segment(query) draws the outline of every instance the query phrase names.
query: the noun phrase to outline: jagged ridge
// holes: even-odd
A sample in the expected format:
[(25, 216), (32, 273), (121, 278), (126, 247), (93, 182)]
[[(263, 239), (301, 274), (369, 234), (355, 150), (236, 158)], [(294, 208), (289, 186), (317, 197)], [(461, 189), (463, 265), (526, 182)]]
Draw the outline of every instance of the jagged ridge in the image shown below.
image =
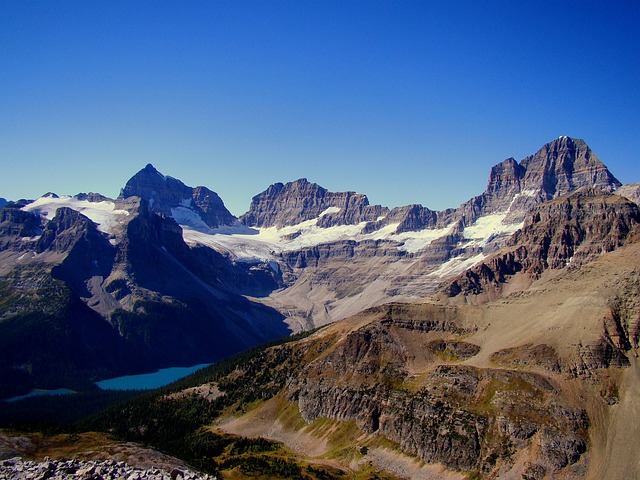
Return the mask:
[(172, 177), (163, 175), (154, 168), (152, 164), (147, 164), (145, 168), (136, 173), (126, 184), (122, 190), (119, 198), (124, 199), (136, 196), (145, 200), (152, 211), (167, 216), (181, 215), (188, 221), (189, 217), (184, 217), (184, 210), (192, 210), (209, 228), (216, 228), (223, 226), (236, 225), (237, 219), (226, 208), (221, 198), (214, 192), (203, 186), (193, 188)]

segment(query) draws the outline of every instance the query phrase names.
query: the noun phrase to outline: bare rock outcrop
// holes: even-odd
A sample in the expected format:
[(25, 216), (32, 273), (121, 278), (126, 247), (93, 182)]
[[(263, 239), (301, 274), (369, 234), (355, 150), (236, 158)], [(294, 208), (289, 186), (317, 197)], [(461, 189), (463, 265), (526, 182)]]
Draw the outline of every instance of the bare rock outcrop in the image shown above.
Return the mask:
[(623, 185), (614, 192), (616, 194), (627, 198), (637, 204), (640, 204), (640, 183), (633, 183), (631, 184), (627, 184)]
[(99, 461), (65, 460), (53, 460), (47, 457), (41, 462), (24, 460), (18, 457), (0, 461), (0, 477), (7, 480), (40, 480), (44, 479), (59, 480), (74, 478), (85, 480), (117, 480), (122, 479), (139, 480), (215, 480), (216, 477), (184, 469), (178, 469), (164, 470), (157, 468), (144, 469), (131, 466), (126, 463), (112, 460)]

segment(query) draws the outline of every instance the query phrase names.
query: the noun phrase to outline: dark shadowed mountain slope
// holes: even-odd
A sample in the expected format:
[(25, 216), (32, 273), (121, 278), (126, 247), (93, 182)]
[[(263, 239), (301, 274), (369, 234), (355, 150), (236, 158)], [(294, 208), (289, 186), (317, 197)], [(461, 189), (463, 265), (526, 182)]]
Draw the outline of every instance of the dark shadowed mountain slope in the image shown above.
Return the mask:
[[(164, 367), (211, 362), (269, 339), (288, 334), (279, 312), (248, 300), (240, 294), (246, 284), (253, 285), (252, 276), (260, 276), (260, 284), (278, 285), (275, 273), (234, 267), (221, 255), (197, 248), (191, 249), (183, 241), (181, 228), (173, 220), (151, 212), (145, 201), (136, 197), (116, 202), (121, 222), (105, 228), (108, 223), (99, 225), (72, 208), (60, 207), (49, 220), (37, 210), (24, 211), (20, 205), (8, 206), (1, 211), (0, 278), (2, 301), (0, 313), (3, 341), (13, 347), (0, 349), (0, 366), (4, 385), (11, 378), (16, 379), (8, 394), (27, 388), (78, 387), (106, 377)], [(98, 205), (103, 209), (110, 203), (101, 199)]]

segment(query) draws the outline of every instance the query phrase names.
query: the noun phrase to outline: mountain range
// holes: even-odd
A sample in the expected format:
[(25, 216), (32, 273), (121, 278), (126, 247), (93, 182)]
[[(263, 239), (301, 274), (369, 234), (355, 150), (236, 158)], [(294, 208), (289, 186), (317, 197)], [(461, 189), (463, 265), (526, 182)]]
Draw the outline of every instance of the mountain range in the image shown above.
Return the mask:
[[(640, 407), (640, 366), (637, 361), (640, 332), (640, 184), (621, 185), (583, 141), (561, 136), (519, 162), (511, 158), (492, 167), (485, 191), (456, 208), (434, 211), (420, 205), (391, 208), (370, 204), (365, 194), (330, 191), (305, 179), (271, 185), (253, 198), (248, 212), (236, 219), (216, 193), (205, 187), (190, 187), (148, 165), (128, 180), (116, 200), (93, 193), (8, 202), (0, 211), (0, 398), (15, 396), (34, 388), (91, 390), (98, 379), (174, 366), (215, 362), (274, 338), (312, 330), (275, 346), (252, 351), (166, 392), (118, 408), (107, 425), (124, 438), (154, 445), (173, 414), (203, 419), (206, 435), (235, 435), (279, 441), (297, 458), (309, 459), (308, 478), (337, 478), (317, 470), (319, 465), (342, 472), (386, 471), (390, 478), (635, 478), (640, 470), (638, 459), (627, 451), (639, 434), (634, 415)], [(234, 464), (226, 452), (215, 465)], [(177, 447), (188, 440), (175, 437), (170, 444)], [(259, 460), (274, 463), (272, 452)]]
[[(85, 388), (98, 379), (170, 366), (209, 363), (275, 337), (324, 325), (390, 301), (416, 301), (439, 289), (443, 282), (482, 262), (507, 244), (512, 234), (532, 228), (525, 220), (542, 204), (586, 188), (609, 195), (622, 186), (582, 140), (560, 137), (518, 163), (512, 157), (492, 167), (485, 192), (455, 208), (436, 212), (417, 204), (394, 208), (371, 205), (365, 195), (353, 192), (331, 192), (305, 179), (272, 185), (253, 198), (248, 212), (236, 219), (215, 192), (203, 186), (192, 188), (148, 165), (127, 181), (117, 200), (94, 193), (63, 196), (49, 193), (33, 201), (8, 202), (0, 212), (0, 316), (2, 396), (10, 396), (34, 388)], [(471, 271), (451, 291), (477, 291), (482, 281)], [(569, 261), (568, 252), (553, 264), (554, 268)], [(637, 221), (633, 214), (625, 211), (623, 219)], [(570, 241), (581, 243), (584, 233)], [(622, 244), (625, 239), (614, 239), (612, 245)], [(617, 219), (619, 211), (607, 213)]]

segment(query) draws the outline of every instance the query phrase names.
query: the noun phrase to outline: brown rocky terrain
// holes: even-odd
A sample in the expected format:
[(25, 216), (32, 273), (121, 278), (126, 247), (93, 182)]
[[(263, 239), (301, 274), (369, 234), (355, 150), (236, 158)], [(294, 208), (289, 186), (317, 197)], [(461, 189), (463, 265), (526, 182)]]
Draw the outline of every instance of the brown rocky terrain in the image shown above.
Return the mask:
[[(407, 478), (443, 478), (447, 475), (474, 475), (478, 478), (633, 478), (639, 470), (635, 455), (629, 455), (627, 445), (639, 433), (636, 418), (639, 366), (636, 359), (640, 316), (640, 246), (637, 235), (630, 235), (625, 246), (587, 258), (569, 269), (547, 270), (533, 280), (527, 289), (491, 300), (450, 306), (445, 303), (391, 304), (374, 308), (325, 328), (281, 352), (283, 377), (271, 385), (268, 393), (243, 414), (231, 414), (220, 421), (218, 427), (232, 433), (276, 439), (320, 461), (333, 461), (355, 469), (363, 460), (383, 464), (381, 452), (401, 463), (414, 456), (431, 468), (408, 470)], [(243, 369), (235, 371), (233, 382), (223, 381), (218, 385), (223, 393), (233, 391), (232, 383), (242, 381)], [(618, 198), (602, 197), (619, 206)]]
[[(480, 293), (487, 298), (493, 298), (504, 289), (524, 287), (548, 270), (558, 270), (586, 264), (604, 253), (612, 251), (638, 235), (637, 229), (640, 224), (640, 209), (638, 205), (619, 195), (609, 194), (597, 189), (584, 188), (540, 205), (528, 217), (522, 229), (515, 233), (504, 248), (465, 272), (448, 285), (445, 290), (449, 296), (470, 296), (478, 301)], [(515, 287), (509, 282), (517, 275)]]

